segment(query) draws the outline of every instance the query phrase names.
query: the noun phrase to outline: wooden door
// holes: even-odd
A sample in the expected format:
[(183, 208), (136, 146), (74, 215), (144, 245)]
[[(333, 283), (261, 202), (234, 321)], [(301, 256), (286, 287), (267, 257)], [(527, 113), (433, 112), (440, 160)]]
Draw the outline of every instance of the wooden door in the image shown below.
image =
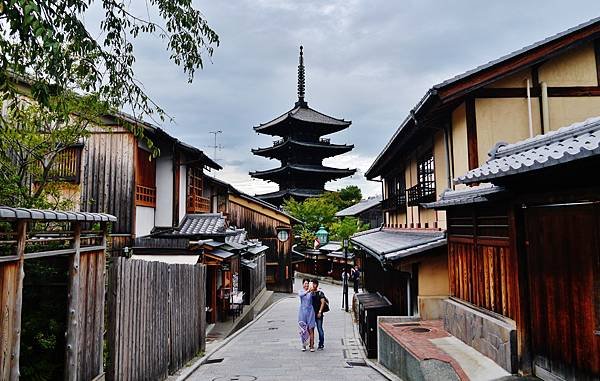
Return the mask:
[(600, 205), (596, 203), (584, 203), (525, 208), (525, 228), (530, 300), (531, 345), (534, 370), (537, 376), (544, 379), (552, 379), (556, 376), (570, 380), (579, 379), (584, 380), (600, 378), (600, 331), (599, 301), (600, 259)]

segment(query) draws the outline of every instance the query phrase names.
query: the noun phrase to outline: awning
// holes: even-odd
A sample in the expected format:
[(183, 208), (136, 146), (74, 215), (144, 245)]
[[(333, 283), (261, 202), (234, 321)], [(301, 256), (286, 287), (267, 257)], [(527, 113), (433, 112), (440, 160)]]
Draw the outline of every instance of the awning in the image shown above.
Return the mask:
[(383, 263), (387, 261), (392, 261), (404, 258), (438, 247), (445, 245), (447, 243), (445, 232), (436, 230), (401, 229), (374, 229), (369, 231), (357, 234), (351, 238), (351, 242), (375, 257)]
[(269, 249), (269, 247), (265, 245), (261, 245), (257, 246), (249, 247), (247, 251), (255, 255), (263, 252)]
[(200, 256), (198, 255), (135, 255), (135, 254), (131, 256), (131, 259), (143, 260), (152, 262), (153, 261), (166, 263), (171, 264), (185, 264), (194, 265), (198, 263)]
[(342, 245), (338, 242), (330, 242), (318, 248), (318, 249), (322, 251), (331, 251), (329, 252), (338, 251), (342, 248)]
[[(343, 252), (337, 251), (336, 252), (332, 252), (327, 254), (327, 257), (338, 258), (344, 259), (345, 258), (345, 254)], [(354, 253), (348, 252), (347, 258), (349, 259), (353, 259), (354, 257)]]
[(227, 259), (235, 255), (235, 253), (219, 249), (215, 249), (208, 252), (205, 252), (206, 255), (209, 255), (218, 258), (222, 260)]

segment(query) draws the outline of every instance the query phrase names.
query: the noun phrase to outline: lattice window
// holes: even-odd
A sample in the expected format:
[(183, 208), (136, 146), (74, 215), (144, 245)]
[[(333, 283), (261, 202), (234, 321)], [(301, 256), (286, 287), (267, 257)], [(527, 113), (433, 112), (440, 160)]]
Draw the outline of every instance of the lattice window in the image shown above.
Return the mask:
[(203, 196), (203, 174), (201, 168), (195, 167), (188, 168), (187, 211), (189, 213), (206, 213), (210, 212), (210, 199)]
[(156, 205), (156, 161), (151, 157), (151, 153), (138, 147), (137, 151), (136, 170), (136, 205), (140, 206), (155, 207)]
[(81, 159), (83, 145), (78, 145), (76, 146), (68, 147), (58, 153), (50, 169), (48, 176), (48, 180), (69, 182), (74, 183), (80, 183)]
[(417, 206), (419, 203), (435, 201), (436, 197), (435, 192), (435, 172), (433, 151), (429, 151), (418, 160), (417, 165), (417, 184), (407, 190), (408, 194), (408, 206)]
[(387, 198), (383, 200), (382, 207), (385, 210), (398, 210), (406, 206), (406, 193), (405, 184), (404, 171), (397, 172), (397, 174), (386, 179)]

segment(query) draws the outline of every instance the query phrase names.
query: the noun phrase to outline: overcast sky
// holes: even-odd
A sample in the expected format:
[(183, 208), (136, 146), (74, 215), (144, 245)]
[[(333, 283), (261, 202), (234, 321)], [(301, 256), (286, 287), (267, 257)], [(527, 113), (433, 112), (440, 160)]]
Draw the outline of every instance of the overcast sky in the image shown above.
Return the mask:
[(256, 134), (251, 127), (270, 120), (291, 109), (297, 99), (296, 90), (299, 44), (304, 46), (306, 73), (306, 99), (312, 108), (332, 116), (352, 121), (351, 127), (346, 131), (331, 135), (332, 142), (354, 144), (354, 151), (324, 162), (332, 166), (359, 168), (353, 177), (326, 184), (326, 188), (333, 190), (351, 184), (357, 184), (366, 196), (380, 193), (380, 184), (364, 180), (364, 173), (410, 110), (432, 85), (496, 58), (600, 15), (600, 1), (526, 1), (522, 0), (472, 1), (426, 0), (404, 1), (363, 0), (313, 1), (228, 0), (224, 1), (196, 1), (195, 6), (202, 10), (211, 26), (219, 35), (221, 42), (213, 57), (197, 75), (193, 83), (188, 85), (185, 75), (169, 61), (163, 43), (150, 39), (136, 45), (136, 72), (148, 92), (175, 120), (174, 124), (165, 123), (162, 127), (182, 140), (203, 149), (212, 157), (213, 136), (210, 131), (222, 130), (217, 142), (224, 147), (217, 152), (217, 159), (224, 169), (213, 174), (247, 193), (254, 194), (277, 190), (276, 184), (251, 179), (247, 172), (277, 167), (279, 162), (252, 155), (250, 149), (272, 145), (270, 136)]

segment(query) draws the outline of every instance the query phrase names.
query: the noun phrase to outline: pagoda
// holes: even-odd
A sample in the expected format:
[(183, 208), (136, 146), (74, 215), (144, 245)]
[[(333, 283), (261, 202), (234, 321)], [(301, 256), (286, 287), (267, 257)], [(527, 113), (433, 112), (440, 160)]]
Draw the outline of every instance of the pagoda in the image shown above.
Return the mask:
[(253, 154), (280, 161), (281, 165), (277, 168), (261, 171), (249, 172), (252, 177), (277, 183), (279, 187), (279, 191), (255, 196), (261, 199), (278, 206), (282, 205), (284, 199), (291, 198), (301, 201), (307, 198), (319, 196), (325, 192), (324, 186), (326, 182), (353, 175), (356, 170), (327, 167), (322, 164), (323, 159), (339, 155), (351, 151), (354, 146), (350, 145), (332, 144), (329, 138), (322, 137), (348, 128), (352, 122), (325, 115), (309, 107), (305, 99), (305, 71), (303, 57), (303, 47), (300, 45), (300, 51), (298, 71), (298, 99), (293, 108), (275, 119), (253, 128), (258, 133), (281, 137), (275, 141), (271, 147), (252, 149)]

